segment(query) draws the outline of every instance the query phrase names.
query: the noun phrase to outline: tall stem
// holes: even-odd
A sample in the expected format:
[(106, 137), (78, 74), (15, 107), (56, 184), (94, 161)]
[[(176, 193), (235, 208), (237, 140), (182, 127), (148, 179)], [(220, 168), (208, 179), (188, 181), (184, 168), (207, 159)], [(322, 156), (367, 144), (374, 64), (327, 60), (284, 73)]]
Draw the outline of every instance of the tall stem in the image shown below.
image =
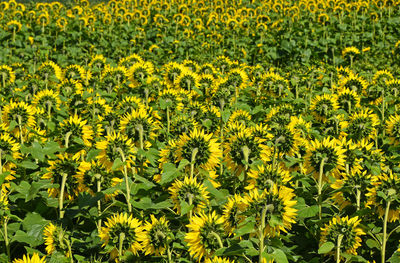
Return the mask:
[(170, 111), (169, 106), (166, 107), (167, 121), (167, 136), (169, 136), (170, 132)]
[(387, 238), (387, 225), (388, 217), (390, 209), (391, 201), (388, 201), (387, 204), (385, 211), (384, 219), (383, 224), (383, 236), (381, 250), (381, 262), (383, 263), (387, 262), (385, 260), (385, 254)]
[(9, 243), (8, 236), (8, 230), (7, 226), (8, 222), (8, 217), (5, 217), (4, 220), (3, 228), (4, 230), (4, 237), (5, 243), (8, 259), (9, 262), (11, 262), (11, 255)]
[(123, 254), (123, 244), (125, 237), (125, 233), (121, 232), (119, 235), (119, 245), (118, 250), (119, 258), (120, 260)]
[(356, 197), (357, 211), (360, 210), (361, 193), (360, 189), (358, 188), (360, 187), (357, 187), (356, 190)]
[(261, 216), (261, 224), (259, 230), (259, 263), (262, 263), (263, 261), (263, 257), (262, 255), (264, 251), (264, 234), (265, 222), (265, 218), (267, 210), (267, 205), (265, 205), (262, 211)]
[(319, 175), (318, 182), (318, 197), (319, 215), (319, 219), (323, 218), (322, 217), (322, 197), (323, 179), (322, 181), (324, 172), (323, 170), (325, 161), (326, 158), (323, 158), (320, 165)]
[(132, 207), (130, 201), (130, 187), (128, 177), (127, 167), (125, 163), (126, 161), (125, 155), (122, 150), (122, 149), (119, 148), (117, 149), (121, 156), (123, 163), (124, 161), (123, 171), (126, 187), (126, 199), (128, 207), (128, 211), (130, 215), (132, 211)]
[(190, 169), (190, 177), (192, 180), (194, 173), (194, 171), (195, 159), (199, 149), (197, 147), (193, 149), (192, 152), (191, 160)]
[(217, 239), (218, 245), (219, 243), (220, 248), (223, 248), (224, 247), (220, 236), (215, 232), (213, 231), (211, 231), (210, 234)]
[(336, 257), (336, 263), (339, 263), (340, 261), (340, 250), (341, 244), (343, 237), (343, 236), (341, 233), (338, 237), (337, 242)]
[[(99, 217), (98, 222), (98, 226), (99, 234), (100, 232), (102, 221), (100, 217), (101, 215), (101, 200), (99, 200), (97, 201), (98, 215)], [(101, 191), (101, 180), (102, 178), (100, 174), (95, 174), (95, 176), (97, 183), (97, 192), (100, 193)]]
[(64, 197), (64, 192), (67, 178), (68, 174), (67, 173), (63, 173), (62, 175), (62, 179), (60, 192), (59, 201), (59, 207), (60, 219), (63, 219), (65, 212), (63, 209)]

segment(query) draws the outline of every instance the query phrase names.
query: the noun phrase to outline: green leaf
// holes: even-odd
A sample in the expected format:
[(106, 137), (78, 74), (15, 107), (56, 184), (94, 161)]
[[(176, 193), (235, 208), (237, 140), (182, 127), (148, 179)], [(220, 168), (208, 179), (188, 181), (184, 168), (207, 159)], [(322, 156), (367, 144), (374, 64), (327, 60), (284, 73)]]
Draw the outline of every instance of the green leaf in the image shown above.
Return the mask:
[(215, 253), (218, 256), (232, 256), (236, 255), (237, 256), (242, 255), (243, 251), (244, 253), (246, 249), (244, 248), (239, 244), (234, 244), (229, 247), (225, 248), (226, 247), (218, 249)]
[(323, 244), (322, 244), (320, 248), (318, 250), (318, 254), (325, 254), (330, 252), (335, 246), (335, 244), (331, 242), (327, 242)]
[(31, 161), (24, 161), (20, 163), (19, 162), (19, 166), (20, 166), (26, 169), (31, 169), (33, 170), (38, 168), (39, 166), (35, 163)]
[(98, 155), (101, 151), (102, 150), (96, 149), (91, 149), (88, 153), (86, 157), (86, 159), (89, 163), (92, 159), (93, 161)]
[(366, 242), (367, 246), (370, 248), (375, 248), (380, 249), (380, 246), (378, 242), (373, 239), (368, 239)]
[(250, 221), (237, 228), (239, 229), (235, 229), (235, 237), (237, 237), (254, 232), (255, 228), (255, 223), (254, 221)]
[(46, 188), (50, 188), (55, 185), (48, 180), (43, 180), (36, 182), (32, 182), (32, 183), (27, 195), (26, 196), (25, 201), (27, 202), (33, 199), (39, 191), (41, 189)]
[(279, 249), (275, 249), (273, 253), (272, 254), (274, 258), (276, 261), (276, 263), (288, 263), (288, 261), (286, 255), (283, 251)]
[(314, 205), (312, 206), (308, 206), (298, 211), (298, 217), (301, 218), (308, 218), (313, 217), (318, 214), (319, 209), (318, 205)]
[(116, 171), (118, 169), (122, 166), (124, 165), (124, 164), (120, 158), (116, 158), (114, 161), (114, 162), (111, 168), (112, 171)]
[(132, 200), (131, 202), (134, 207), (141, 209), (146, 210), (152, 207), (153, 205), (153, 204), (152, 200), (148, 197), (144, 197), (139, 201), (134, 201)]
[(163, 166), (163, 171), (160, 184), (163, 185), (164, 185), (170, 182), (176, 178), (180, 175), (180, 173), (174, 164), (170, 163), (165, 163)]
[(215, 188), (209, 180), (206, 180), (202, 183), (207, 187), (207, 191), (213, 195), (218, 199), (223, 200), (226, 198), (226, 195), (220, 191)]
[(224, 123), (226, 123), (228, 120), (231, 114), (229, 110), (227, 109), (226, 109), (222, 112), (221, 116)]
[(193, 204), (191, 205), (189, 205), (186, 201), (182, 201), (180, 202), (181, 210), (181, 214), (182, 216), (187, 214), (190, 210), (192, 210), (194, 206)]

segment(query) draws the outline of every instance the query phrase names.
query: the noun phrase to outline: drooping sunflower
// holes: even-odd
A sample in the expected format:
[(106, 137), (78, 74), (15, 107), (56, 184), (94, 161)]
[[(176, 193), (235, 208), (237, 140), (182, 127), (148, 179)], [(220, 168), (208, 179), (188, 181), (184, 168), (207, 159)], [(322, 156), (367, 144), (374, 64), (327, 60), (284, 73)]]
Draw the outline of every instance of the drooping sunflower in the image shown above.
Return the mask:
[(339, 89), (337, 96), (337, 100), (339, 107), (339, 108), (344, 110), (351, 115), (352, 111), (356, 111), (360, 106), (360, 97), (355, 91), (345, 87), (343, 87)]
[(46, 258), (45, 256), (41, 258), (38, 253), (33, 253), (32, 257), (31, 257), (27, 254), (28, 255), (23, 255), (22, 259), (14, 259), (13, 263), (44, 263), (46, 262)]
[[(73, 200), (78, 193), (78, 186), (73, 177), (77, 174), (78, 168), (78, 164), (76, 160), (72, 156), (67, 153), (58, 154), (56, 160), (48, 160), (49, 167), (47, 169), (47, 173), (43, 174), (42, 179), (50, 179), (53, 184), (57, 184), (61, 187), (63, 175), (67, 175), (65, 186), (65, 190), (64, 196), (69, 200)], [(59, 188), (49, 188), (48, 191), (49, 196), (56, 198), (59, 194), (60, 190)]]
[(142, 225), (142, 222), (135, 218), (130, 215), (129, 216), (125, 213), (121, 213), (117, 214), (114, 214), (110, 217), (107, 218), (107, 222), (105, 222), (105, 226), (100, 229), (99, 236), (103, 243), (103, 247), (109, 246), (110, 256), (112, 260), (118, 257), (119, 246), (122, 245), (122, 251), (124, 255), (128, 250), (137, 256), (139, 252), (143, 249), (142, 244), (139, 242), (145, 238)]
[(300, 133), (298, 132), (290, 126), (279, 126), (275, 127), (270, 127), (269, 132), (272, 136), (271, 141), (273, 142), (275, 149), (273, 154), (278, 154), (279, 156), (284, 155), (288, 155), (292, 156), (298, 152), (298, 148), (301, 142)]
[(284, 126), (288, 124), (289, 124), (292, 115), (294, 115), (294, 110), (292, 105), (288, 104), (282, 104), (271, 109), (266, 116), (265, 121), (268, 124), (272, 126), (276, 125), (277, 126)]
[(192, 71), (188, 68), (186, 67), (182, 67), (182, 70), (179, 75), (175, 78), (174, 85), (179, 88), (182, 89), (190, 91), (194, 89), (199, 88), (199, 81), (200, 79), (198, 74)]
[(79, 80), (65, 79), (58, 85), (57, 86), (57, 90), (62, 93), (65, 97), (70, 98), (71, 98), (77, 95), (82, 95), (84, 90), (83, 91), (83, 86), (81, 82)]
[(368, 171), (358, 171), (356, 172), (351, 172), (348, 174), (343, 174), (343, 178), (336, 180), (331, 186), (332, 189), (336, 190), (332, 197), (333, 201), (339, 205), (340, 209), (344, 209), (346, 207), (350, 205), (355, 205), (359, 209), (365, 207), (367, 200), (366, 194), (371, 183), (371, 175), (366, 172)]
[(228, 121), (229, 123), (233, 123), (237, 122), (242, 123), (246, 126), (248, 126), (248, 123), (251, 122), (251, 116), (249, 112), (244, 110), (235, 110), (230, 116)]
[(56, 109), (60, 110), (61, 100), (59, 96), (59, 93), (50, 89), (45, 89), (40, 91), (35, 94), (32, 100), (32, 105), (36, 107), (37, 108), (42, 108), (46, 110), (48, 114), (53, 113)]
[(205, 263), (235, 263), (235, 261), (234, 260), (226, 259), (228, 258), (223, 258), (215, 256), (213, 258), (209, 258), (205, 259)]
[(58, 81), (62, 81), (63, 79), (63, 73), (61, 68), (57, 64), (52, 61), (47, 61), (41, 64), (41, 65), (36, 73), (36, 75), (41, 77), (42, 80), (53, 81), (57, 82)]
[(203, 184), (197, 182), (196, 178), (185, 177), (182, 181), (176, 180), (168, 190), (170, 193), (172, 201), (174, 204), (174, 209), (176, 209), (178, 214), (182, 213), (181, 212), (181, 202), (185, 202), (190, 205), (194, 206), (192, 210), (193, 214), (199, 212), (206, 207), (209, 197), (206, 188)]
[(348, 47), (342, 50), (342, 55), (344, 58), (348, 56), (353, 56), (353, 57), (360, 54), (360, 50), (358, 48), (351, 46), (353, 47)]
[(186, 133), (186, 134), (195, 129), (196, 128), (200, 129), (199, 124), (194, 118), (189, 117), (185, 115), (184, 115), (176, 117), (172, 120), (171, 121), (171, 133), (177, 137), (178, 137)]
[(261, 189), (270, 188), (273, 184), (282, 185), (286, 185), (292, 178), (289, 171), (285, 169), (283, 163), (276, 168), (271, 165), (260, 165), (255, 169), (250, 169), (248, 173), (248, 186), (245, 187), (245, 189), (250, 190), (257, 188), (257, 189)]
[(146, 222), (143, 228), (144, 232), (141, 240), (144, 253), (147, 255), (152, 254), (150, 255), (160, 256), (164, 254), (168, 245), (168, 243), (172, 241), (173, 234), (169, 228), (168, 224), (168, 220), (163, 216), (158, 219), (151, 213), (151, 222), (146, 221)]
[(346, 77), (340, 80), (339, 85), (341, 87), (345, 87), (356, 92), (356, 93), (360, 95), (365, 92), (368, 86), (368, 82), (362, 77), (357, 75), (351, 75), (348, 77)]
[(123, 83), (124, 85), (128, 78), (128, 72), (126, 68), (121, 66), (116, 67), (112, 67), (107, 64), (101, 73), (100, 79), (102, 88), (103, 88), (108, 91), (108, 93), (121, 90)]
[(97, 54), (93, 56), (92, 57), (88, 65), (94, 72), (99, 72), (105, 67), (106, 63), (106, 58), (101, 54)]
[(319, 121), (324, 123), (331, 117), (332, 117), (339, 108), (336, 95), (328, 94), (324, 94), (322, 95), (318, 95), (314, 98), (313, 98), (311, 102), (310, 109), (311, 110), (314, 117)]
[[(100, 160), (92, 160), (91, 162), (81, 161), (79, 164), (77, 174), (73, 175), (78, 185), (78, 193), (86, 192), (95, 197), (95, 193), (102, 189), (108, 189), (117, 185), (123, 182), (123, 179), (118, 177), (115, 173), (109, 173), (99, 161)], [(117, 190), (113, 193), (109, 194), (105, 194), (105, 200), (108, 200), (115, 196), (120, 192)], [(99, 190), (97, 182), (100, 181), (101, 185)]]
[(116, 159), (120, 157), (120, 160), (127, 160), (127, 167), (131, 167), (133, 163), (135, 158), (134, 154), (136, 150), (132, 141), (127, 136), (120, 133), (113, 132), (113, 133), (105, 136), (105, 140), (98, 141), (96, 144), (96, 148), (102, 150), (97, 157), (102, 165), (109, 171), (110, 171)]
[(350, 139), (346, 137), (342, 138), (339, 143), (341, 147), (345, 150), (343, 154), (344, 154), (345, 162), (345, 168), (346, 174), (355, 174), (361, 171), (362, 169), (361, 162), (362, 164), (362, 158), (361, 153), (359, 149), (359, 146)]
[(154, 65), (150, 62), (137, 62), (130, 67), (127, 72), (127, 75), (130, 81), (131, 81), (134, 88), (146, 83), (147, 78), (151, 76), (154, 72)]
[[(298, 203), (294, 199), (295, 195), (293, 189), (283, 186), (279, 186), (274, 184), (270, 187), (263, 190), (255, 188), (251, 190), (243, 197), (247, 206), (246, 215), (256, 215), (257, 223), (261, 224), (262, 211), (267, 209), (266, 213), (264, 234), (271, 237), (278, 236), (280, 235), (281, 231), (286, 233), (290, 230), (293, 223), (295, 223), (295, 219), (297, 215), (297, 209), (293, 207)], [(277, 220), (273, 223), (270, 223), (273, 216)]]
[(386, 131), (389, 137), (391, 144), (396, 145), (398, 145), (400, 142), (400, 116), (396, 114), (391, 116), (386, 121)]
[(390, 170), (389, 172), (382, 172), (381, 174), (372, 176), (372, 187), (368, 189), (368, 193), (365, 195), (368, 197), (367, 206), (369, 207), (373, 206), (376, 207), (379, 217), (382, 218), (385, 213), (385, 209), (387, 208), (387, 204), (390, 200), (390, 207), (388, 215), (388, 222), (394, 222), (400, 219), (400, 203), (399, 199), (400, 193), (400, 174), (396, 172)]
[(287, 79), (286, 79), (277, 73), (271, 71), (267, 73), (262, 77), (262, 82), (260, 88), (260, 95), (262, 95), (257, 98), (257, 100), (265, 101), (263, 100), (269, 100), (271, 96), (275, 98), (278, 97), (287, 95), (288, 87), (289, 84)]
[(4, 89), (4, 85), (8, 85), (14, 83), (16, 78), (14, 70), (9, 66), (5, 65), (1, 65), (0, 68), (0, 77), (1, 79), (0, 86), (1, 84)]
[(270, 161), (271, 149), (264, 143), (266, 143), (265, 139), (254, 137), (251, 132), (252, 129), (246, 128), (233, 135), (229, 137), (225, 145), (224, 150), (224, 158), (228, 169), (232, 172), (238, 175), (244, 171), (245, 167), (244, 160), (249, 164), (261, 159), (264, 163)]
[(61, 134), (63, 134), (62, 140), (62, 144), (67, 147), (75, 142), (82, 141), (85, 146), (91, 147), (94, 133), (92, 127), (89, 125), (87, 125), (87, 120), (83, 120), (82, 118), (76, 115), (70, 117), (62, 121), (59, 125)]
[(244, 214), (245, 211), (247, 206), (243, 197), (237, 194), (233, 196), (229, 197), (227, 202), (224, 206), (223, 211), (224, 224), (225, 230), (227, 233), (232, 234), (235, 229), (243, 222), (246, 217)]
[(85, 70), (82, 66), (73, 64), (66, 67), (63, 74), (65, 79), (71, 79), (84, 81), (85, 79), (86, 73), (85, 75)]
[(177, 151), (177, 161), (184, 159), (194, 162), (195, 168), (203, 168), (207, 170), (213, 170), (219, 163), (222, 156), (221, 147), (216, 138), (213, 138), (213, 134), (207, 134), (202, 130), (196, 128), (189, 133), (185, 133), (180, 136), (178, 143), (179, 147)]
[(374, 84), (380, 85), (384, 86), (388, 80), (389, 81), (390, 81), (394, 79), (394, 77), (392, 73), (390, 71), (386, 70), (380, 70), (376, 72), (373, 77), (372, 82)]
[(142, 63), (144, 62), (143, 59), (141, 59), (143, 58), (136, 54), (133, 54), (126, 57), (121, 58), (118, 63), (119, 66), (123, 66), (127, 68), (129, 68), (135, 64), (138, 63)]
[(2, 114), (3, 122), (9, 125), (11, 121), (15, 121), (17, 124), (21, 124), (23, 128), (24, 127), (34, 128), (35, 124), (35, 119), (34, 115), (36, 110), (35, 107), (23, 101), (18, 102), (11, 100), (9, 104), (5, 105), (2, 111)]
[(321, 236), (320, 243), (323, 244), (327, 242), (332, 242), (333, 244), (337, 244), (338, 235), (342, 235), (341, 248), (339, 248), (349, 254), (357, 255), (357, 248), (361, 246), (361, 241), (362, 241), (360, 236), (365, 235), (364, 231), (359, 227), (358, 227), (361, 222), (361, 219), (358, 219), (358, 216), (349, 219), (347, 215), (346, 217), (335, 217), (330, 220), (328, 224), (321, 228)]
[[(307, 169), (307, 173), (311, 173), (318, 178), (318, 175), (321, 171), (321, 166), (323, 166), (322, 174), (326, 174), (328, 172), (336, 177), (340, 177), (340, 171), (344, 169), (345, 163), (345, 157), (344, 155), (345, 151), (340, 145), (338, 140), (334, 138), (326, 137), (321, 140), (321, 141), (316, 139), (310, 142), (305, 159), (304, 167)], [(328, 176), (324, 176), (323, 179), (326, 180)]]
[(59, 252), (65, 254), (68, 258), (69, 256), (68, 245), (69, 240), (69, 236), (67, 232), (61, 227), (52, 223), (50, 223), (44, 228), (43, 233), (45, 243), (46, 247), (45, 248), (48, 255), (50, 255), (54, 253), (55, 252)]
[[(153, 118), (150, 108), (139, 108), (126, 114), (121, 118), (120, 123), (120, 132), (126, 135), (130, 138), (135, 142), (137, 147), (150, 147), (150, 141), (155, 139), (157, 136), (156, 131), (160, 129), (160, 123), (158, 119)], [(142, 145), (139, 145), (141, 141)]]
[(224, 218), (214, 211), (208, 214), (201, 212), (197, 215), (195, 215), (190, 218), (190, 222), (187, 226), (189, 231), (185, 236), (185, 242), (187, 242), (189, 249), (189, 254), (200, 261), (203, 257), (207, 259), (212, 256), (215, 251), (223, 246), (223, 239), (227, 236), (224, 230)]
[(349, 116), (347, 121), (343, 122), (344, 131), (348, 134), (348, 138), (354, 140), (352, 141), (357, 142), (364, 139), (368, 140), (376, 137), (377, 127), (380, 123), (379, 118), (372, 110), (368, 109), (364, 109)]

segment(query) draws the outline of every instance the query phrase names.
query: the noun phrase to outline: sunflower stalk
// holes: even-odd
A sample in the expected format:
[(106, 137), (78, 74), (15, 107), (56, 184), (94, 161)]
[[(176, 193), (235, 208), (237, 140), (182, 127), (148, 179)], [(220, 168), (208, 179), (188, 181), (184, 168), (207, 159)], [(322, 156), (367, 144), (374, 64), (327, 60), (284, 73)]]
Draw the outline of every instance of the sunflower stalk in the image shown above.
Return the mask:
[(339, 263), (340, 261), (340, 249), (342, 241), (344, 236), (341, 234), (340, 234), (337, 239), (336, 257), (336, 263)]
[(125, 233), (123, 232), (122, 231), (119, 235), (119, 243), (118, 252), (119, 258), (122, 258), (123, 254), (123, 243), (125, 239)]
[(217, 232), (212, 231), (210, 233), (217, 241), (220, 247), (221, 248), (223, 248), (224, 247), (220, 236), (216, 233)]
[(190, 178), (193, 178), (194, 172), (194, 168), (196, 156), (198, 152), (199, 149), (197, 147), (193, 149), (192, 152), (191, 158), (190, 169)]
[[(101, 215), (101, 200), (99, 200), (97, 201), (98, 215), (99, 217), (98, 222), (98, 226), (99, 234), (100, 232), (102, 221), (100, 217)], [(95, 174), (94, 177), (96, 178), (97, 184), (97, 192), (100, 193), (101, 191), (101, 181), (102, 177), (101, 174)]]
[(387, 235), (387, 225), (389, 212), (390, 210), (391, 201), (390, 199), (387, 203), (384, 216), (383, 227), (383, 236), (381, 246), (381, 262), (383, 263), (387, 262), (385, 261), (386, 243), (388, 238)]
[(322, 217), (322, 194), (323, 182), (324, 166), (326, 159), (326, 157), (321, 160), (319, 172), (318, 185), (318, 197), (319, 215), (319, 219), (323, 218)]
[[(138, 125), (137, 125), (136, 129), (138, 130), (139, 134), (139, 141), (140, 149), (142, 150), (144, 149), (143, 134), (144, 136), (143, 132), (144, 134), (143, 126), (144, 125), (140, 124)], [(140, 164), (140, 176), (143, 176), (143, 171), (144, 167), (143, 166), (143, 161), (141, 157)]]
[(361, 195), (360, 186), (357, 186), (356, 189), (356, 199), (357, 211), (360, 210)]
[[(221, 152), (224, 152), (223, 144), (224, 140), (224, 136), (223, 133), (225, 125), (225, 124), (222, 118), (222, 113), (224, 108), (225, 102), (223, 98), (222, 98), (219, 100), (220, 104), (220, 111), (221, 115), (220, 126), (220, 138)], [(220, 166), (220, 174), (222, 177), (223, 173), (223, 164), (221, 161)]]
[(1, 73), (2, 77), (2, 87), (5, 88), (6, 86), (5, 81), (6, 83), (6, 77), (7, 77), (5, 72), (3, 72)]
[(59, 209), (60, 219), (63, 219), (65, 212), (63, 209), (64, 197), (64, 192), (68, 175), (67, 173), (63, 173), (62, 175), (62, 179), (60, 192), (59, 201)]
[(132, 207), (130, 201), (130, 187), (128, 177), (127, 167), (125, 163), (126, 162), (126, 158), (124, 153), (121, 148), (118, 147), (117, 150), (119, 152), (123, 162), (124, 163), (123, 167), (123, 171), (126, 187), (126, 199), (128, 207), (128, 211), (130, 215), (132, 211)]
[(70, 262), (72, 263), (74, 262), (73, 257), (71, 245), (70, 241), (67, 239), (65, 239), (66, 244), (68, 249), (69, 259), (70, 257)]
[(69, 144), (69, 140), (71, 135), (72, 135), (72, 133), (70, 130), (65, 136), (65, 148), (68, 148)]
[(266, 213), (267, 213), (269, 205), (265, 205), (262, 210), (261, 215), (261, 224), (259, 228), (259, 263), (262, 263), (263, 261), (263, 257), (262, 255), (264, 251), (264, 241), (265, 235), (264, 237), (265, 221)]
[(4, 232), (3, 234), (5, 243), (6, 251), (8, 258), (8, 262), (11, 262), (11, 253), (9, 241), (8, 236), (8, 230), (7, 226), (8, 222), (8, 217), (4, 217), (4, 221), (3, 228)]
[(22, 125), (22, 117), (19, 115), (17, 115), (18, 122), (18, 126), (20, 131), (20, 137), (21, 145), (24, 144), (23, 132)]
[(170, 111), (169, 106), (166, 107), (167, 121), (167, 137), (169, 137), (170, 131)]
[(247, 173), (249, 161), (249, 156), (251, 152), (251, 151), (246, 145), (242, 147), (242, 151), (244, 158), (245, 163), (244, 176), (243, 183), (245, 184), (247, 180)]

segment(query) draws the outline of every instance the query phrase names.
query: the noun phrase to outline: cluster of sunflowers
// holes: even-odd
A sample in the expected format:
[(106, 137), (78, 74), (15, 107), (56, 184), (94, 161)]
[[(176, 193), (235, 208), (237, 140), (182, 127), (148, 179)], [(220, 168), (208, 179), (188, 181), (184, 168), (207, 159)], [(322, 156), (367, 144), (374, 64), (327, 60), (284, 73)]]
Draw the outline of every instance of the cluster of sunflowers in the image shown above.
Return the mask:
[(399, 2), (390, 0), (360, 1), (115, 1), (93, 5), (84, 0), (72, 4), (50, 3), (21, 4), (12, 0), (0, 2), (0, 89), (0, 262), (205, 262), (209, 263), (256, 262), (398, 262), (400, 258), (400, 142), (399, 75), (400, 42), (398, 38)]

